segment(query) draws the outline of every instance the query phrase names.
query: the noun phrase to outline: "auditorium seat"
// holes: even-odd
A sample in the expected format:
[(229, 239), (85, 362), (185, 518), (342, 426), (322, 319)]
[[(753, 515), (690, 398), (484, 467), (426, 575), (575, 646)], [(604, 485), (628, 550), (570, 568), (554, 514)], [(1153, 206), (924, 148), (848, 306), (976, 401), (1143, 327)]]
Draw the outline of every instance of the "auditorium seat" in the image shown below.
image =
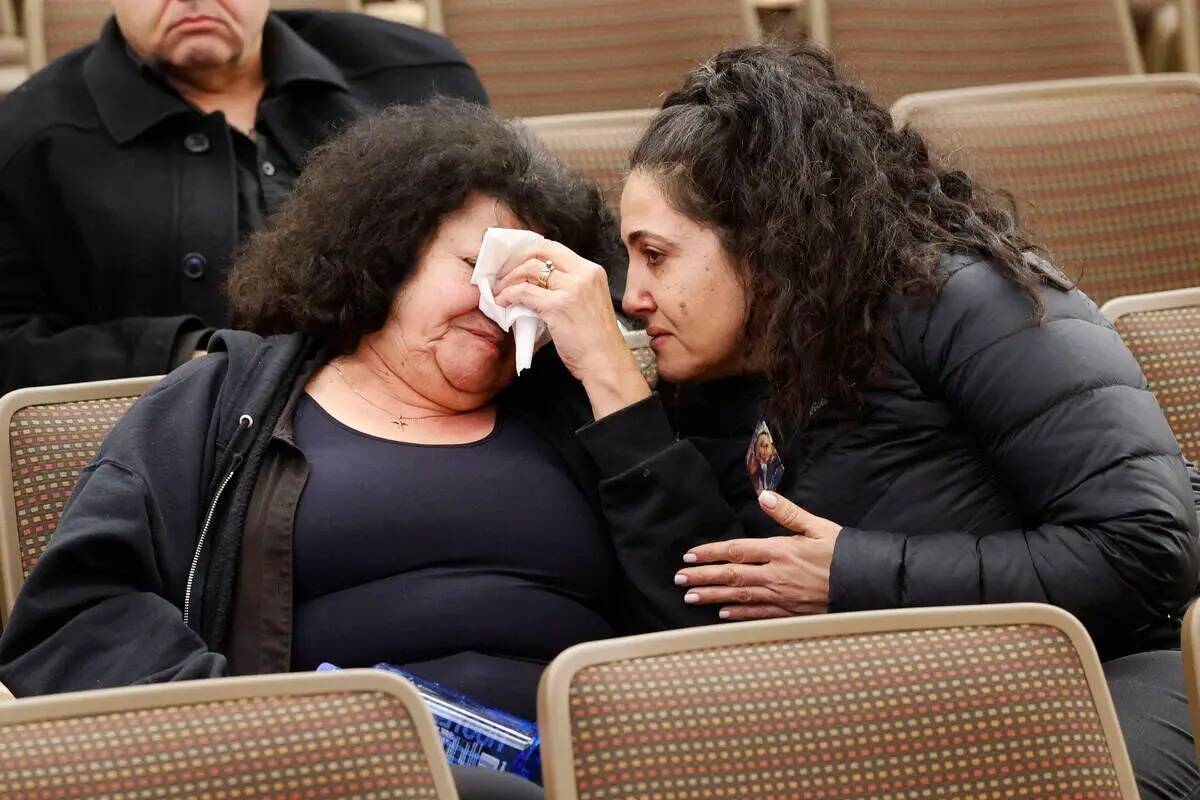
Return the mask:
[(29, 50), (28, 63), (30, 72), (36, 71), (60, 56), (97, 39), (104, 23), (112, 13), (111, 0), (25, 0), (25, 16), (24, 23), (27, 34)]
[(1200, 76), (1177, 74), (1050, 82), (929, 93), (905, 97), (891, 109), (897, 125), (912, 124), (950, 165), (964, 167), (990, 187), (1010, 191), (1034, 240), (1099, 304), (1118, 296), (1200, 285), (1200, 89)]
[(1148, 383), (1173, 430), (1185, 456), (1194, 461), (1200, 461), (1200, 287), (1116, 298), (1105, 303), (1102, 310), (1140, 364)]
[(1129, 5), (1136, 32), (1140, 41), (1145, 42), (1155, 19), (1165, 8), (1178, 6), (1177, 0), (1128, 0)]
[(733, 797), (744, 800), (802, 797), (813, 800), (854, 797), (1063, 797), (1065, 785), (1075, 797), (1136, 799), (1134, 779), (1098, 656), (1081, 622), (1059, 608), (1026, 604), (861, 612), (704, 627), (577, 645), (557, 657), (542, 676), (538, 715), (546, 790), (550, 800), (598, 800), (602, 798)]
[(861, 81), (881, 104), (887, 105), (905, 94), (961, 87), (1143, 72), (1143, 66), (1127, 0), (810, 0), (810, 23), (814, 39), (830, 48), (849, 76)]
[(522, 121), (559, 159), (600, 187), (612, 208), (616, 211), (632, 148), (655, 113), (654, 109), (588, 113), (527, 118)]
[(15, 4), (16, 0), (0, 0), (0, 64), (7, 65), (26, 66), (27, 50), (26, 42), (19, 34)]
[(159, 378), (149, 377), (21, 389), (0, 397), (0, 621), (5, 623), (22, 583), (44, 550), (56, 528), (61, 512), (82, 471), (118, 419)]
[(1182, 39), (1184, 32), (1181, 25), (1182, 12), (1179, 0), (1166, 0), (1158, 3), (1145, 3), (1146, 7), (1154, 6), (1145, 17), (1139, 20), (1136, 5), (1134, 7), (1147, 72), (1166, 72), (1184, 69), (1184, 43)]
[(678, 86), (688, 70), (723, 46), (758, 39), (760, 26), (748, 0), (555, 0), (427, 0), (429, 29), (446, 34), (475, 68), (495, 108), (508, 115), (529, 116), (655, 107), (664, 93)]
[(226, 678), (65, 694), (0, 702), (0, 797), (15, 798), (115, 800), (130, 798), (206, 798), (210, 800), (320, 799), (401, 797), (416, 800), (458, 800), (433, 719), (413, 686), (397, 676), (378, 670), (349, 670), (341, 672)]

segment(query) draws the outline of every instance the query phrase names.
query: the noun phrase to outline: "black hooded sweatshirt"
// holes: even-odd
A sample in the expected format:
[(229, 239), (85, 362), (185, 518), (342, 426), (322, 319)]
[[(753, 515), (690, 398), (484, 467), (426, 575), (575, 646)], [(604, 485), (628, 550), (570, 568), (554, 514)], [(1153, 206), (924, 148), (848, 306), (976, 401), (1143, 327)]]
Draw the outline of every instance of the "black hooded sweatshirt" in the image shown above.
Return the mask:
[[(277, 426), (323, 358), (319, 344), (299, 334), (264, 339), (250, 333), (223, 331), (214, 336), (208, 356), (181, 367), (150, 390), (121, 418), (81, 477), (50, 545), (28, 577), (0, 644), (0, 681), (22, 695), (221, 676), (240, 671), (229, 659), (237, 633), (243, 537), (259, 480), (270, 469)], [(554, 446), (599, 519), (603, 519), (592, 462), (576, 439), (575, 430), (591, 418), (586, 398), (549, 348), (543, 349), (533, 367), (497, 398), (506, 413), (518, 415)], [(646, 629), (634, 606), (614, 608), (614, 626), (623, 632)], [(241, 672), (284, 671), (288, 661), (263, 657)], [(663, 602), (680, 603), (674, 591), (663, 591)], [(257, 595), (279, 595), (267, 586)]]

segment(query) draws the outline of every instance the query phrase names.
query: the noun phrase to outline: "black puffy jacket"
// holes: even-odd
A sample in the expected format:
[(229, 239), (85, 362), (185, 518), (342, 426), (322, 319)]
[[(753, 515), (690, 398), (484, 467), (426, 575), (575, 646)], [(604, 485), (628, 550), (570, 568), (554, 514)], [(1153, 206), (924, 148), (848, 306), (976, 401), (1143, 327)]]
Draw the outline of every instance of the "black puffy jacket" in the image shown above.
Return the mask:
[[(897, 298), (877, 374), (864, 388), (861, 416), (826, 408), (782, 449), (786, 470), (781, 491), (805, 509), (846, 526), (837, 541), (831, 573), (830, 611), (1021, 601), (1049, 602), (1082, 619), (1105, 657), (1178, 643), (1178, 616), (1197, 588), (1200, 559), (1196, 511), (1188, 466), (1134, 358), (1085, 295), (1044, 287), (1045, 321), (1036, 325), (1028, 296), (981, 260), (955, 256), (946, 260), (944, 285), (933, 302)], [(641, 591), (683, 593), (670, 583), (684, 552), (699, 542), (779, 533), (756, 505), (743, 461), (763, 393), (761, 381), (737, 379), (699, 388), (670, 415), (656, 397), (602, 419), (580, 433), (604, 475), (600, 492), (622, 554), (644, 553), (628, 565)], [(679, 602), (658, 622), (665, 627), (715, 621), (716, 608), (690, 608)]]

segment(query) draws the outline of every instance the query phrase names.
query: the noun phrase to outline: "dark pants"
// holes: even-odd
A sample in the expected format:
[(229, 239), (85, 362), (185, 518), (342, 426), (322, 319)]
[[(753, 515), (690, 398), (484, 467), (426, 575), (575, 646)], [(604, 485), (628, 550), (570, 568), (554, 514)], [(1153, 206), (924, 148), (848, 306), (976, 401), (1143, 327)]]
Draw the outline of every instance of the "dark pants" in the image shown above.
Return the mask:
[(1200, 778), (1192, 737), (1182, 659), (1180, 651), (1153, 651), (1115, 659), (1103, 665), (1122, 731), (1143, 800), (1200, 800)]
[[(1105, 663), (1104, 670), (1143, 800), (1200, 800), (1200, 778), (1192, 739), (1181, 653), (1177, 651), (1155, 651), (1118, 658)], [(540, 800), (543, 796), (541, 788), (518, 778), (488, 770), (452, 767), (461, 800)]]
[(460, 800), (543, 800), (543, 790), (538, 786), (526, 780), (504, 773), (488, 769), (456, 766), (452, 765), (451, 769)]

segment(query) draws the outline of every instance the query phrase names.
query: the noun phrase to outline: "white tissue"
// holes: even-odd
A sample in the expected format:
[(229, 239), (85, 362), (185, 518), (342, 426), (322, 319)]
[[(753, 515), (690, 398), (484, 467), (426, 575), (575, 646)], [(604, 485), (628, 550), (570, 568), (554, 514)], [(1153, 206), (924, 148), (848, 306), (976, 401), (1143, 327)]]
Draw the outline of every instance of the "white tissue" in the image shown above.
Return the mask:
[(498, 228), (489, 228), (484, 235), (471, 280), (480, 289), (479, 310), (505, 331), (512, 331), (514, 337), (516, 369), (518, 375), (530, 366), (535, 348), (545, 342), (546, 325), (531, 308), (519, 305), (501, 307), (495, 301), (493, 290), (497, 274), (514, 252), (544, 238), (533, 231)]

